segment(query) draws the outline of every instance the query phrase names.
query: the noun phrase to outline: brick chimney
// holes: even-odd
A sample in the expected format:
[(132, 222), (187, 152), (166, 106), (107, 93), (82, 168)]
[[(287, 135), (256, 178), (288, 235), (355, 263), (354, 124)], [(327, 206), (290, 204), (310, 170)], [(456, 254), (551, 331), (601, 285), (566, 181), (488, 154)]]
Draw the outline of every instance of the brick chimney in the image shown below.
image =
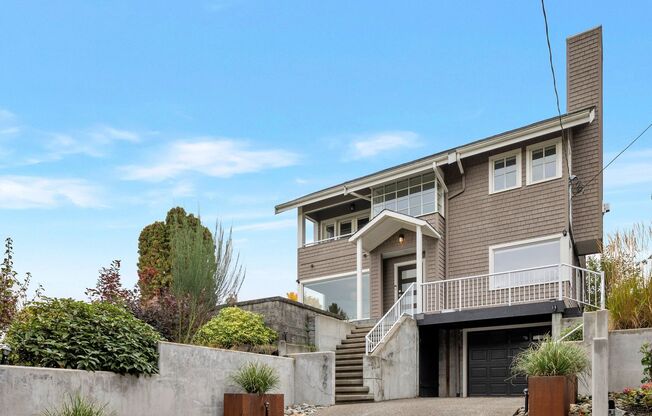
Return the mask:
[[(602, 26), (595, 28), (568, 38), (567, 43), (567, 113), (588, 108), (595, 108), (595, 120), (590, 124), (574, 128), (571, 134), (572, 172), (585, 186), (600, 171), (603, 165), (603, 63)], [(599, 174), (583, 191), (572, 198), (572, 231), (579, 256), (598, 252), (603, 236), (603, 216), (602, 212), (603, 192), (603, 174)]]

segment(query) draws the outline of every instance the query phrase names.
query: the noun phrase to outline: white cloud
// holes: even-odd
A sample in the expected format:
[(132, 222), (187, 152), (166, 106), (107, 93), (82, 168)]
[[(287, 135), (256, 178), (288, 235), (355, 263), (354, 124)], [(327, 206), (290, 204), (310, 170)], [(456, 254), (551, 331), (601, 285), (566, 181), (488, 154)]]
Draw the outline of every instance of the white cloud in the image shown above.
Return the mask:
[(289, 228), (296, 226), (296, 220), (290, 219), (282, 219), (284, 220), (279, 220), (264, 222), (248, 224), (240, 226), (234, 227), (232, 231), (265, 231), (282, 229)]
[(32, 176), (0, 176), (0, 208), (5, 209), (51, 208), (66, 204), (70, 204), (80, 207), (101, 207), (96, 189), (86, 181), (79, 179), (54, 179)]
[(373, 157), (381, 153), (399, 149), (419, 147), (422, 143), (418, 134), (410, 131), (386, 131), (363, 136), (355, 136), (350, 143), (346, 159), (356, 160), (360, 159)]
[(109, 143), (113, 141), (123, 141), (135, 143), (140, 141), (141, 137), (139, 133), (132, 131), (122, 129), (118, 129), (110, 126), (102, 125), (88, 131), (88, 135), (97, 143)]
[(242, 142), (231, 139), (221, 138), (202, 138), (192, 141), (180, 141), (171, 143), (168, 149), (163, 152), (163, 156), (148, 166), (134, 165), (121, 167), (125, 179), (152, 181), (160, 181), (176, 177), (185, 173), (199, 173), (207, 176), (227, 178), (237, 174), (257, 172), (268, 169), (290, 166), (296, 164), (298, 160), (298, 154), (283, 150), (260, 150), (254, 149)]
[(8, 110), (0, 108), (0, 122), (5, 122), (12, 121), (16, 118), (15, 114), (11, 112)]
[(295, 181), (295, 183), (300, 185), (304, 185), (309, 183), (309, 180), (301, 178), (296, 178)]

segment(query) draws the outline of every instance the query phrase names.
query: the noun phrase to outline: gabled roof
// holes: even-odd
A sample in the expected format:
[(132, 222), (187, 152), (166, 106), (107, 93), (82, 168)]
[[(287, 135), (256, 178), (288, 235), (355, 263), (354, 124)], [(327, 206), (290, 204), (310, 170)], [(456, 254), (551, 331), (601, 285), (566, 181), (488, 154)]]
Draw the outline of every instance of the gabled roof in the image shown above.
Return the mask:
[[(367, 175), (318, 191), (278, 205), (274, 208), (277, 214), (312, 203), (331, 198), (335, 196), (344, 195), (384, 183), (391, 180), (395, 177), (401, 177), (416, 174), (432, 168), (434, 166), (448, 164), (457, 159), (461, 159), (506, 146), (549, 134), (561, 131), (560, 118), (556, 116), (532, 124), (472, 142), (459, 147), (453, 148)], [(595, 117), (595, 107), (584, 109), (562, 115), (561, 120), (565, 130), (579, 125), (591, 123)]]
[(442, 237), (427, 221), (407, 215), (388, 210), (384, 210), (377, 215), (366, 225), (349, 238), (349, 242), (355, 243), (361, 239), (362, 241), (362, 247), (364, 251), (369, 252), (385, 241), (401, 229), (405, 229), (416, 232), (416, 228), (420, 226), (424, 235), (439, 239)]

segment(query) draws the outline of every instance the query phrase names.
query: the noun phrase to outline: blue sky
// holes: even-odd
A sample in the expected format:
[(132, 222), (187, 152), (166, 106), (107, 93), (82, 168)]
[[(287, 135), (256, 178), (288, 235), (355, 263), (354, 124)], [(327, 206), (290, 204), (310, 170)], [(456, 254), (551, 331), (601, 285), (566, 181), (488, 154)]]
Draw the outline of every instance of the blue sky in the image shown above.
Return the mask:
[[(209, 226), (218, 218), (233, 228), (236, 245), (249, 272), (240, 299), (283, 294), (295, 288), (296, 245), (294, 212), (273, 216), (273, 205), (335, 183), (555, 115), (555, 107), (539, 1), (459, 2), (332, 2), (180, 1), (176, 2), (84, 1), (53, 2), (5, 1), (0, 8), (0, 236), (14, 237), (17, 270), (30, 271), (50, 296), (83, 297), (84, 288), (94, 285), (99, 268), (121, 258), (126, 285), (136, 283), (137, 237), (143, 226), (163, 217), (170, 207), (179, 205), (201, 214)], [(627, 7), (604, 1), (547, 1), (551, 39), (564, 112), (565, 94), (565, 37), (600, 24), (604, 26), (604, 132), (606, 161), (652, 120), (652, 61), (651, 2), (627, 2)], [(606, 231), (652, 217), (652, 136), (647, 135), (605, 172), (605, 198), (613, 210), (605, 218)], [(375, 152), (365, 152), (367, 142), (382, 143)]]

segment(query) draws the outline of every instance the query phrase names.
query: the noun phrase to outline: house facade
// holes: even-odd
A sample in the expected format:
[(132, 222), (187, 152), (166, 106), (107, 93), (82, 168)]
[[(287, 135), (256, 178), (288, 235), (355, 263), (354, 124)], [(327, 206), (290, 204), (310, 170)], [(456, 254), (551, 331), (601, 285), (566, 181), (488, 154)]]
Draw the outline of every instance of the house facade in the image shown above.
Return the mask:
[(276, 213), (297, 210), (297, 280), (300, 301), (352, 320), (369, 320), (378, 324), (367, 337), (367, 352), (371, 352), (402, 313), (414, 315), (419, 326), (419, 394), (426, 396), (508, 395), (522, 394), (524, 380), (509, 379), (509, 366), (514, 352), (551, 330), (554, 320), (576, 315), (587, 305), (600, 307), (603, 301), (600, 276), (586, 269), (586, 255), (597, 253), (602, 239), (602, 31), (601, 27), (567, 38), (567, 113), (466, 144), (306, 195), (276, 206)]

